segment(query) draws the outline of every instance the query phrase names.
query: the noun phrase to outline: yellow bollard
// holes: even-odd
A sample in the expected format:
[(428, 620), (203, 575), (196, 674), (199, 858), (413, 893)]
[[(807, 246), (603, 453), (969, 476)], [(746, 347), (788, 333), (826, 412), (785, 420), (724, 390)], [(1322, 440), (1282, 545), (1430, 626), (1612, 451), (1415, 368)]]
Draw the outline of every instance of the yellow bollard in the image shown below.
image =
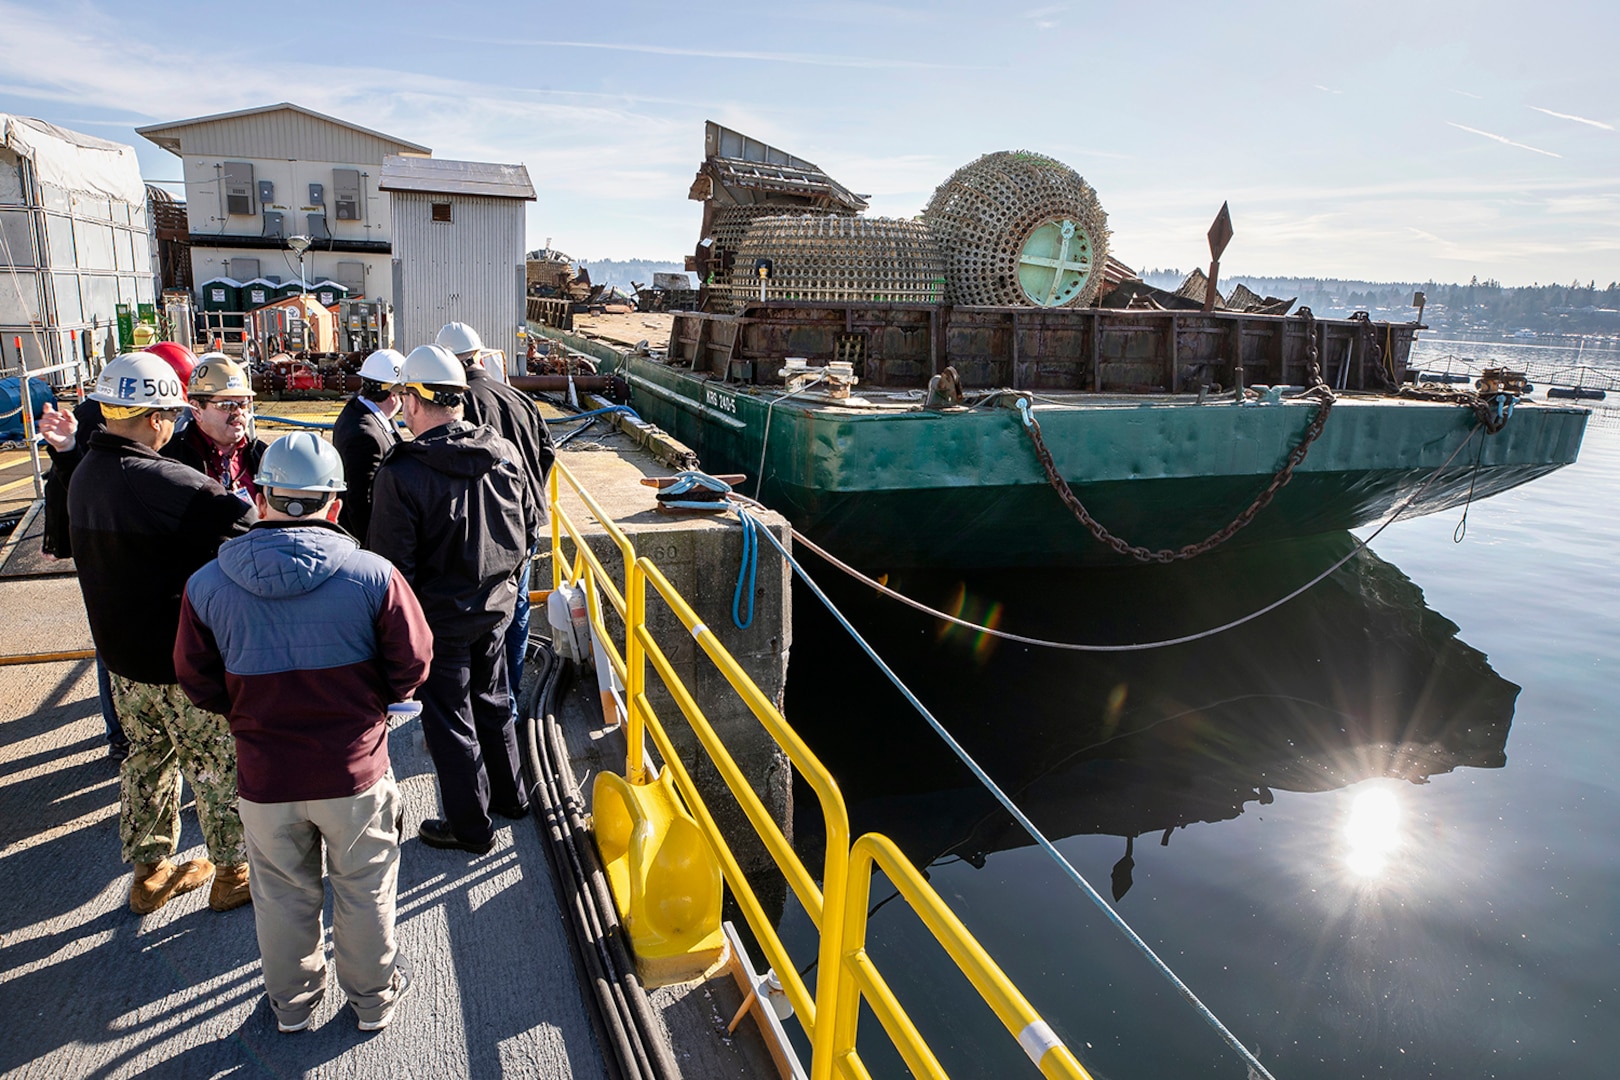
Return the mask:
[(681, 805), (667, 769), (655, 781), (635, 786), (617, 774), (599, 772), (592, 786), (593, 829), (620, 919), (628, 934), (641, 980), (649, 988), (705, 978), (727, 962), (729, 949), (721, 929), (722, 876), (718, 861), (696, 822)]

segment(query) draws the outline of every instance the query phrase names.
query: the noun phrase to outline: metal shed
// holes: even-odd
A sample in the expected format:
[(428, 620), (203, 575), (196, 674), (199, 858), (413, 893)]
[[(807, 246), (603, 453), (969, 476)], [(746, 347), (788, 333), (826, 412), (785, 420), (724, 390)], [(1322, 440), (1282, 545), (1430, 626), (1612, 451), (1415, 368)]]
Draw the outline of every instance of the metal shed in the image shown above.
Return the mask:
[(21, 363), (33, 370), (92, 355), (109, 356), (118, 349), (116, 323), (120, 304), (137, 318), (141, 305), (155, 305), (155, 277), (147, 205), (147, 193), (133, 147), (60, 128), (37, 119), (0, 113), (0, 320), (0, 369), (14, 369)]
[(443, 323), (460, 320), (474, 327), (487, 347), (505, 353), (508, 374), (524, 372), (518, 332), (525, 319), (525, 203), (537, 198), (524, 165), (391, 156), (384, 161), (379, 189), (391, 194), (394, 294), (398, 339), (403, 350), (432, 341)]

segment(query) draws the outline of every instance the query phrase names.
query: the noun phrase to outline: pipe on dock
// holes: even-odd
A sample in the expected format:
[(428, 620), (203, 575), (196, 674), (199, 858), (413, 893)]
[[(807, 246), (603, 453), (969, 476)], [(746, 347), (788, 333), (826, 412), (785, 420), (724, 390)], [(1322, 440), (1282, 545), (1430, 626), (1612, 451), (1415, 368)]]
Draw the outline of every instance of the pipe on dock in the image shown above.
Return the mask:
[(93, 659), (96, 655), (94, 650), (67, 651), (27, 654), (0, 655), (0, 667), (25, 665)]

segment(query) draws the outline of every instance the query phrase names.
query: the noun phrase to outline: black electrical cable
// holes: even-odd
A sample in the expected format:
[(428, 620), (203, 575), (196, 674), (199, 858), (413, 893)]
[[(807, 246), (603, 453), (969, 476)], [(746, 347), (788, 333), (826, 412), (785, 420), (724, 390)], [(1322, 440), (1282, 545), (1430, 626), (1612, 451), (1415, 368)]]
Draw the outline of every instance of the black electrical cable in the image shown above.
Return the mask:
[(568, 755), (555, 716), (555, 704), (567, 667), (543, 644), (531, 644), (531, 653), (546, 665), (527, 699), (522, 733), (525, 763), (530, 775), (531, 797), (540, 807), (560, 905), (568, 914), (575, 955), (582, 980), (591, 986), (592, 1017), (603, 1047), (612, 1051), (611, 1071), (624, 1080), (678, 1080), (681, 1076), (637, 976), (600, 862), (577, 801), (569, 796), (560, 776)]
[[(606, 874), (584, 818), (583, 809), (577, 800), (564, 800), (572, 836), (585, 840), (574, 845), (604, 929), (603, 939), (613, 967), (622, 973), (624, 993), (636, 1029), (648, 1035), (645, 1041), (653, 1058), (654, 1074), (662, 1080), (678, 1080), (681, 1073), (662, 1034), (663, 1028), (656, 1018), (637, 973), (633, 956), (613, 899)], [(568, 754), (561, 728), (548, 712), (547, 732), (550, 742), (551, 762), (567, 762)]]
[(548, 685), (556, 685), (563, 666), (548, 649), (536, 649), (531, 641), (530, 658), (546, 665), (536, 683), (521, 725), (522, 744), (531, 797), (546, 845), (558, 904), (568, 926), (577, 976), (582, 987), (588, 987), (587, 1008), (611, 1080), (642, 1080), (640, 1073), (627, 1073), (620, 1063), (632, 1057), (627, 1051), (627, 1037), (607, 990), (607, 980), (597, 952), (583, 930), (586, 919), (578, 886), (565, 878), (563, 867), (567, 860), (557, 849), (564, 842), (559, 824), (561, 815), (536, 752), (534, 705)]
[(583, 936), (594, 951), (594, 962), (601, 972), (600, 991), (612, 1013), (612, 1025), (617, 1033), (612, 1047), (621, 1057), (620, 1065), (629, 1076), (654, 1078), (647, 1050), (648, 1029), (636, 1026), (634, 1013), (627, 1000), (625, 969), (605, 946), (608, 929), (607, 917), (588, 884), (590, 878), (580, 859), (580, 848), (591, 846), (585, 831), (566, 810), (569, 803), (546, 732), (555, 726), (552, 709), (546, 701), (533, 711), (535, 751), (549, 806), (555, 808), (552, 819), (561, 841), (554, 848), (561, 866), (559, 878), (567, 881), (573, 901), (573, 909)]

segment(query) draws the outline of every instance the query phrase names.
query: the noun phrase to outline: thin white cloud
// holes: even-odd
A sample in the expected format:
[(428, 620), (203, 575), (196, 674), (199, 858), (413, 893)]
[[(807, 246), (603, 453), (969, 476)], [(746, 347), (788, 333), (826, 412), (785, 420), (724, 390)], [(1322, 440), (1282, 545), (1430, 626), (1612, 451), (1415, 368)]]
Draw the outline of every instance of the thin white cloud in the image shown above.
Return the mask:
[(1482, 96), (1477, 94), (1458, 89), (1452, 88), (1448, 92), (1461, 96), (1475, 100), (1483, 100)]
[(1514, 141), (1504, 136), (1453, 122), (1446, 121), (1449, 126), (1496, 141), (1509, 146), (1556, 158), (1562, 158), (1563, 155), (1547, 150)]
[(1555, 111), (1537, 106), (1531, 105), (1528, 108), (1546, 115), (1590, 126), (1611, 132), (1616, 130), (1614, 126), (1607, 123), (1570, 114)]
[(925, 70), (971, 70), (973, 66), (874, 57), (739, 50), (704, 49), (616, 42), (597, 42), (539, 39), (478, 39), (458, 38), (454, 41), (523, 47), (569, 48), (697, 58), (735, 60), (861, 69)]
[(1344, 91), (1340, 89), (1331, 88), (1321, 84), (1313, 84), (1313, 87), (1324, 92), (1335, 95), (1342, 95)]
[(1066, 13), (1071, 5), (1065, 3), (1047, 5), (1029, 10), (1022, 13), (1021, 17), (1031, 22), (1039, 29), (1053, 29), (1060, 25), (1061, 21), (1058, 17)]

